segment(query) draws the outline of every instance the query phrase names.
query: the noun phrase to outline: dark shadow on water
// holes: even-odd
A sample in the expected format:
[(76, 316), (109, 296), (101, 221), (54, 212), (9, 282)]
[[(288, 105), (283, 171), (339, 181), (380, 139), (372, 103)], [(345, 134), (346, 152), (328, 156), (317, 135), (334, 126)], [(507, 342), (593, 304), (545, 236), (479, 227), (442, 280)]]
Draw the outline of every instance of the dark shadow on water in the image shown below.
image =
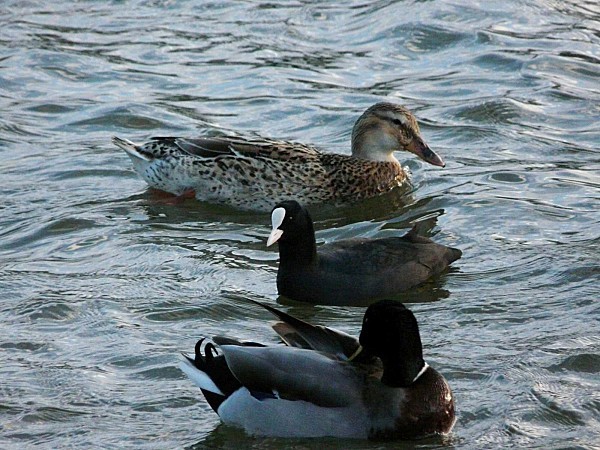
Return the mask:
[[(196, 198), (182, 199), (170, 194), (148, 187), (145, 191), (117, 200), (120, 203), (136, 203), (144, 207), (149, 219), (156, 220), (164, 220), (167, 216), (172, 223), (178, 220), (191, 221), (221, 221), (242, 224), (270, 224), (270, 212), (247, 211), (224, 205), (198, 201)], [(341, 226), (364, 221), (385, 221), (396, 217), (406, 211), (408, 205), (415, 203), (410, 186), (405, 186), (376, 197), (342, 205), (322, 204), (307, 206), (319, 229), (335, 226)]]
[(351, 203), (338, 205), (327, 204), (313, 205), (309, 205), (308, 209), (313, 219), (317, 224), (317, 228), (325, 228), (318, 222), (324, 222), (327, 227), (336, 226), (342, 226), (358, 222), (369, 221), (385, 221), (394, 218), (407, 211), (410, 205), (414, 203), (413, 191), (411, 186), (406, 185), (376, 197), (366, 199)]
[(228, 222), (240, 224), (253, 224), (270, 223), (269, 214), (267, 213), (245, 211), (224, 205), (201, 202), (193, 198), (189, 199), (179, 199), (178, 197), (150, 188), (143, 193), (128, 197), (126, 201), (135, 201), (142, 205), (147, 214), (149, 219), (164, 221), (167, 217), (169, 222), (183, 221), (188, 222), (194, 221), (201, 222)]
[[(443, 277), (436, 277), (436, 278), (409, 290), (393, 296), (386, 296), (386, 299), (395, 300), (402, 303), (427, 303), (436, 302), (448, 298), (451, 293), (442, 287), (444, 283)], [(299, 302), (280, 295), (277, 299), (278, 304), (289, 306), (329, 306), (352, 307), (366, 307), (382, 299), (370, 299), (363, 302), (346, 305), (341, 304), (335, 305), (330, 305), (315, 303)]]
[(280, 438), (251, 436), (236, 428), (220, 424), (200, 441), (184, 448), (191, 450), (216, 449), (232, 450), (245, 449), (275, 450), (286, 449), (296, 449), (300, 450), (309, 449), (398, 449), (402, 450), (431, 449), (443, 448), (448, 449), (453, 448), (456, 440), (453, 436), (436, 436), (414, 441), (400, 441), (380, 442), (355, 439), (321, 438)]

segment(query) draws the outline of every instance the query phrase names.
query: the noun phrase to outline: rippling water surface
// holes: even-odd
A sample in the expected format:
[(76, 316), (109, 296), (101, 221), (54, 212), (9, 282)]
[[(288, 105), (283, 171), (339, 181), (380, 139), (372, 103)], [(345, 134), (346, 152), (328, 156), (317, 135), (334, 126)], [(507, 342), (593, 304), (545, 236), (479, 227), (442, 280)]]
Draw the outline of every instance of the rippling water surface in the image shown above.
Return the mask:
[[(6, 448), (168, 448), (187, 447), (255, 448), (370, 447), (366, 442), (258, 439), (222, 425), (177, 366), (179, 350), (191, 351), (199, 333), (224, 333), (276, 343), (266, 313), (243, 302), (246, 297), (276, 303), (276, 251), (264, 248), (270, 217), (189, 201), (173, 205), (149, 191), (132, 170), (128, 157), (109, 143), (113, 133), (139, 141), (153, 135), (194, 135), (233, 131), (314, 143), (328, 151), (349, 152), (350, 129), (366, 106), (384, 100), (405, 104), (417, 114), (426, 140), (448, 163), (442, 170), (406, 157), (414, 179), (414, 191), (344, 208), (314, 208), (319, 240), (403, 233), (412, 221), (431, 219), (430, 233), (440, 242), (461, 248), (465, 254), (448, 273), (405, 297), (420, 322), (427, 360), (447, 377), (456, 395), (458, 420), (451, 436), (406, 444), (405, 448), (600, 448), (599, 204), (600, 189), (600, 8), (596, 1), (426, 1), (272, 2), (128, 1), (32, 2), (4, 1), (0, 13), (0, 322), (0, 446)], [(358, 333), (363, 309), (284, 304), (282, 308), (310, 321)]]

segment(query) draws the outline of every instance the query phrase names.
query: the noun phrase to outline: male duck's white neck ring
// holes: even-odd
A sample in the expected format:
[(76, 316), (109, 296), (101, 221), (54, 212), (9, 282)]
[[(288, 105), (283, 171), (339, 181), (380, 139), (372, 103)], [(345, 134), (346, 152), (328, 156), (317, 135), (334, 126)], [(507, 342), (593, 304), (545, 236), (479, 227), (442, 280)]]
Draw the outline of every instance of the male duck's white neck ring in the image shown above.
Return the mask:
[(417, 381), (425, 372), (429, 367), (429, 365), (425, 362), (422, 368), (415, 377), (412, 382), (413, 383)]
[(355, 351), (352, 355), (348, 357), (348, 361), (352, 361), (354, 359), (362, 352), (363, 348), (360, 344), (359, 345)]

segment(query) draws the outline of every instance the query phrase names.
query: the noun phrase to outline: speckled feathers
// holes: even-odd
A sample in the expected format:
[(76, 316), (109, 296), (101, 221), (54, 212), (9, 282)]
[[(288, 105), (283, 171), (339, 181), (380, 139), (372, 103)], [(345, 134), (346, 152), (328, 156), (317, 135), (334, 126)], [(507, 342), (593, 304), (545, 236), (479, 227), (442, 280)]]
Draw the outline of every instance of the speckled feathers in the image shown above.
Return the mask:
[(140, 146), (122, 138), (113, 138), (113, 143), (127, 152), (137, 173), (151, 186), (178, 195), (193, 190), (199, 200), (224, 204), (247, 210), (268, 211), (274, 203), (293, 197), (304, 204), (325, 203), (347, 203), (382, 194), (406, 182), (407, 174), (392, 153), (398, 150), (407, 150), (435, 165), (442, 165), (441, 159), (426, 146), (420, 137), (418, 125), (414, 116), (402, 106), (385, 103), (380, 103), (371, 107), (359, 118), (353, 130), (352, 155), (337, 154), (322, 152), (312, 146), (298, 143), (258, 138), (226, 137), (205, 137), (192, 139), (169, 137), (157, 137)]

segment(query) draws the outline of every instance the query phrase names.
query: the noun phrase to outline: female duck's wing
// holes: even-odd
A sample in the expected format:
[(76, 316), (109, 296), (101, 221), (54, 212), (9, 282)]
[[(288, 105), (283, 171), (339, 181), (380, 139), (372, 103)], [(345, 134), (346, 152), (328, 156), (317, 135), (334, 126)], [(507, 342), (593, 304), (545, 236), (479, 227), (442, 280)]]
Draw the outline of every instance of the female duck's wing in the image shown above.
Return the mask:
[(310, 350), (279, 346), (257, 347), (233, 346), (225, 345), (220, 347), (225, 357), (228, 367), (239, 382), (251, 392), (269, 393), (278, 398), (289, 400), (300, 400), (324, 407), (341, 407), (361, 403), (364, 375), (358, 372), (356, 366), (330, 358), (324, 354)]
[(332, 355), (339, 359), (345, 360), (355, 357), (360, 347), (358, 339), (341, 331), (321, 326), (313, 325), (270, 306), (253, 300), (249, 300), (254, 303), (263, 307), (276, 316), (280, 321), (273, 324), (272, 327), (286, 344), (293, 347), (314, 350)]
[(319, 151), (315, 148), (304, 144), (260, 138), (224, 137), (202, 137), (193, 139), (181, 138), (176, 138), (174, 142), (181, 150), (191, 155), (200, 157), (211, 158), (221, 156), (250, 157), (259, 157), (282, 160), (290, 160), (296, 158), (314, 157), (320, 155)]

